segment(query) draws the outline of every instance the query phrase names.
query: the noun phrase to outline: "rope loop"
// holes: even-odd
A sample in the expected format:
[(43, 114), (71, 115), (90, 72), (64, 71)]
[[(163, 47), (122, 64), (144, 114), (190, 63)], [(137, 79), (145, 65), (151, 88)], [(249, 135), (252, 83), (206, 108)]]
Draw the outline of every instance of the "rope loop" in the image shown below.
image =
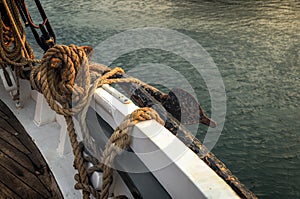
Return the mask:
[(72, 45), (68, 46), (64, 45), (55, 45), (46, 52), (43, 57), (39, 66), (33, 69), (31, 79), (34, 88), (43, 93), (51, 108), (59, 114), (66, 116), (71, 116), (80, 111), (85, 106), (90, 85), (90, 81), (89, 66), (85, 48)]
[(143, 121), (151, 120), (155, 120), (160, 124), (164, 125), (164, 121), (160, 118), (158, 114), (154, 109), (147, 107), (137, 109), (130, 114), (126, 116), (124, 120), (116, 129), (109, 139), (109, 140), (102, 155), (101, 165), (103, 166), (102, 171), (103, 169), (102, 187), (100, 195), (100, 199), (108, 199), (110, 187), (113, 179), (113, 169), (112, 169), (114, 162), (115, 157), (120, 154), (130, 146), (131, 140), (130, 129), (136, 124)]

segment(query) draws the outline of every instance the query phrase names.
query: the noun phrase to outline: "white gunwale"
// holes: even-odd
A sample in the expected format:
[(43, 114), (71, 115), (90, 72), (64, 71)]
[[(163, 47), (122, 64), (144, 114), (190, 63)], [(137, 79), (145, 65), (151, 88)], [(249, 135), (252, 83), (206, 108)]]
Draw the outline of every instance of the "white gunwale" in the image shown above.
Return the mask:
[[(132, 129), (132, 141), (131, 148), (143, 162), (149, 170), (153, 170), (153, 174), (161, 184), (168, 192), (172, 198), (213, 198), (239, 198), (235, 192), (208, 166), (195, 154), (188, 148), (169, 131), (155, 121), (146, 121), (138, 124)], [(5, 92), (3, 86), (0, 87), (1, 99), (6, 103), (16, 116), (33, 139), (49, 165), (65, 198), (73, 198), (71, 199), (81, 198), (81, 193), (73, 188), (75, 182), (73, 177), (75, 173), (73, 166), (73, 156), (69, 149), (66, 153), (60, 151), (69, 146), (69, 142), (64, 140), (63, 147), (58, 145), (66, 135), (62, 135), (61, 128), (57, 121), (44, 124), (39, 117), (40, 124), (39, 128), (33, 121), (39, 111), (35, 109), (42, 104), (34, 101), (39, 99), (34, 93), (33, 96), (28, 82), (22, 80), (21, 87), (22, 92), (21, 101), (24, 107), (21, 109), (17, 109), (9, 94)], [(124, 97), (113, 88), (105, 84), (104, 88), (97, 88), (90, 106), (114, 129), (121, 123), (125, 116), (138, 108), (131, 101), (124, 103)], [(115, 194), (128, 193), (127, 189), (118, 188)], [(123, 181), (117, 178), (116, 182), (124, 185)], [(45, 107), (41, 110), (48, 110)]]

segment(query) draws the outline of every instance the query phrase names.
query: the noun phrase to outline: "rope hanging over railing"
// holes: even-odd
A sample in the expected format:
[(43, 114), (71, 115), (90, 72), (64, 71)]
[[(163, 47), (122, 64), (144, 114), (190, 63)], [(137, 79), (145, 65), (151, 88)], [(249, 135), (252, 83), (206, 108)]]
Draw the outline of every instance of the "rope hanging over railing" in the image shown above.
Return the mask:
[(158, 114), (155, 110), (148, 107), (144, 107), (136, 110), (129, 115), (125, 117), (124, 121), (120, 124), (111, 136), (108, 142), (102, 155), (101, 165), (103, 165), (102, 171), (103, 170), (102, 186), (100, 199), (104, 199), (108, 198), (109, 191), (112, 180), (112, 168), (113, 162), (116, 156), (121, 154), (125, 149), (129, 147), (131, 141), (130, 128), (139, 122), (149, 120), (155, 120), (164, 126), (164, 121), (160, 118)]
[[(86, 47), (78, 47), (74, 45), (67, 46), (63, 45), (56, 45), (47, 51), (44, 55), (40, 65), (32, 69), (30, 78), (32, 87), (42, 93), (50, 106), (55, 112), (64, 116), (67, 124), (67, 128), (75, 159), (74, 164), (79, 173), (75, 178), (78, 182), (74, 188), (83, 190), (83, 198), (89, 198), (90, 192), (94, 197), (104, 199), (108, 198), (109, 194), (109, 190), (112, 180), (112, 170), (111, 166), (116, 155), (120, 153), (130, 145), (130, 137), (129, 128), (140, 121), (155, 119), (162, 124), (163, 123), (156, 111), (150, 108), (142, 108), (135, 111), (125, 118), (124, 122), (118, 127), (111, 137), (103, 154), (103, 159), (101, 162), (103, 173), (103, 186), (100, 194), (89, 185), (88, 172), (84, 164), (84, 160), (81, 148), (77, 138), (72, 117), (77, 113), (79, 116), (82, 133), (86, 134), (88, 130), (85, 123), (86, 112), (90, 101), (94, 93), (95, 89), (105, 84), (110, 84), (123, 82), (127, 82), (143, 83), (134, 78), (113, 78), (117, 73), (124, 74), (124, 71), (120, 68), (115, 68), (101, 76), (96, 69), (90, 68), (86, 53), (89, 49)], [(91, 83), (91, 76), (95, 80)]]

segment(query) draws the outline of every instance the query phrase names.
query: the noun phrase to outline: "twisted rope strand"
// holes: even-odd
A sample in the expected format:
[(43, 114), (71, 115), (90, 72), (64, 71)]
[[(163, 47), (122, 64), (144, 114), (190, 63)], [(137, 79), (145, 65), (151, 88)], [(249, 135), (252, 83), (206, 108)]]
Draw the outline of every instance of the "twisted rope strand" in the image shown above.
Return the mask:
[(164, 125), (164, 121), (160, 118), (158, 114), (155, 110), (148, 107), (144, 107), (136, 110), (129, 115), (125, 117), (124, 121), (120, 124), (111, 136), (108, 142), (102, 155), (102, 160), (101, 160), (103, 167), (102, 189), (101, 190), (100, 199), (107, 199), (109, 195), (109, 191), (111, 184), (113, 180), (113, 169), (112, 169), (115, 157), (121, 154), (124, 150), (128, 148), (131, 142), (130, 128), (139, 122), (153, 119), (160, 123), (160, 124)]
[[(111, 136), (104, 152), (101, 164), (95, 165), (96, 169), (103, 168), (103, 184), (100, 195), (89, 183), (89, 173), (85, 166), (82, 150), (77, 138), (72, 117), (77, 113), (80, 125), (83, 136), (89, 136), (88, 129), (86, 123), (86, 114), (93, 95), (96, 89), (104, 84), (109, 84), (125, 82), (143, 83), (134, 78), (113, 78), (118, 74), (124, 74), (123, 68), (115, 68), (102, 75), (99, 73), (99, 69), (94, 67), (90, 67), (84, 47), (80, 47), (73, 45), (68, 46), (62, 45), (55, 45), (46, 52), (43, 57), (39, 66), (32, 68), (30, 78), (32, 87), (40, 92), (45, 96), (46, 100), (50, 106), (56, 113), (64, 116), (67, 124), (67, 128), (74, 156), (74, 163), (75, 167), (78, 171), (78, 175), (75, 176), (76, 181), (75, 188), (83, 190), (83, 198), (88, 199), (90, 193), (97, 198), (106, 199), (109, 195), (109, 190), (113, 179), (112, 175), (113, 171), (112, 167), (114, 158), (130, 145), (130, 135), (129, 128), (141, 121), (154, 119), (163, 124), (163, 122), (155, 111), (150, 108), (142, 108), (135, 111), (127, 117)], [(94, 79), (91, 87), (91, 78), (93, 75)]]

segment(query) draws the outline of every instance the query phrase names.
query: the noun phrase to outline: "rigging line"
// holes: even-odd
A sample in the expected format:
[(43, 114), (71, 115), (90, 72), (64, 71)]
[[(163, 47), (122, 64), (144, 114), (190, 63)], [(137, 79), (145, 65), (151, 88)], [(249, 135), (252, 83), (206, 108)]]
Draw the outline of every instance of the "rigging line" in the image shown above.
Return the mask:
[(2, 1), (7, 12), (11, 21), (12, 25), (13, 25), (16, 32), (17, 36), (21, 43), (24, 53), (26, 57), (26, 58), (30, 58), (30, 57), (25, 46), (25, 43), (21, 37), (20, 33), (16, 24), (13, 17), (11, 11), (10, 13), (10, 9), (6, 1), (7, 0), (4, 0)]
[[(22, 9), (24, 9), (23, 11), (27, 19), (27, 21), (30, 25), (36, 29), (39, 29), (40, 28), (38, 24), (37, 26), (33, 21), (30, 14), (25, 2), (24, 0), (21, 5), (22, 5)], [(46, 25), (46, 24), (48, 20), (48, 18), (44, 18), (46, 19), (43, 19), (42, 25)]]

